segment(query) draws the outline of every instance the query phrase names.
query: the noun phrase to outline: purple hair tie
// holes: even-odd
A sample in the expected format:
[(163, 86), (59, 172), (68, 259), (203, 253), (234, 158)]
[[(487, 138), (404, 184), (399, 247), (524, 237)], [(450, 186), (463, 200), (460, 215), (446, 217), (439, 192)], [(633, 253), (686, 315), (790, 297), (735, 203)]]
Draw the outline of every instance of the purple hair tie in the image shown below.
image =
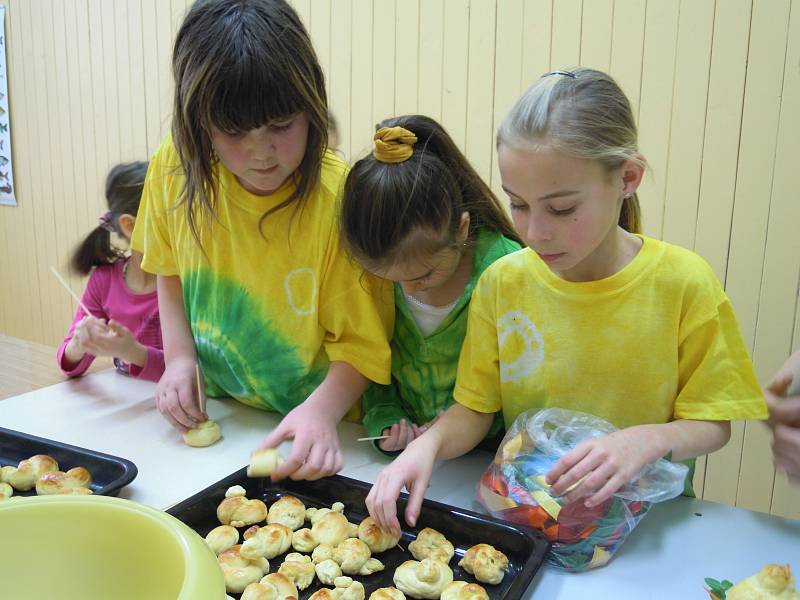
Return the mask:
[(113, 233), (115, 230), (113, 222), (113, 214), (110, 210), (102, 215), (99, 219), (100, 224), (99, 226), (103, 229), (111, 233)]

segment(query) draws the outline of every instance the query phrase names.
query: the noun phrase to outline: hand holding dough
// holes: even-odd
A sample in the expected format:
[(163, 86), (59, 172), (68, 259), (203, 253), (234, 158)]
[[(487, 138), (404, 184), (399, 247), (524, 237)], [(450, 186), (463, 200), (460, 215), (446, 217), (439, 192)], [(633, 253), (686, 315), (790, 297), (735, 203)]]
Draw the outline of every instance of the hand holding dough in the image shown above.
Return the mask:
[(285, 460), (277, 449), (273, 448), (267, 448), (255, 451), (251, 456), (247, 470), (247, 477), (269, 477), (275, 469)]

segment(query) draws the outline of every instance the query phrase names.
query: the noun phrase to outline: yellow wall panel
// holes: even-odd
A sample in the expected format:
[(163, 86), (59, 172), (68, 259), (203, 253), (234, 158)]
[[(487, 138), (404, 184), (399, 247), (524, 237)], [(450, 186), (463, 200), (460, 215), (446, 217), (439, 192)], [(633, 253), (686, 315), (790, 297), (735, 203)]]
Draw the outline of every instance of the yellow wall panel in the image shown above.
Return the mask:
[(551, 42), (551, 69), (564, 69), (578, 65), (580, 60), (583, 0), (553, 0)]
[(395, 84), (395, 115), (416, 114), (418, 110), (419, 62), (421, 58), (420, 51), (420, 0), (396, 0), (396, 31), (395, 35), (397, 54)]
[[(326, 74), (330, 107), (339, 122), (342, 153), (352, 160), (370, 151), (374, 123), (391, 115), (418, 112), (442, 121), (480, 173), (502, 197), (493, 139), (498, 125), (521, 92), (548, 70), (581, 64), (610, 71), (628, 94), (640, 126), (640, 146), (653, 168), (641, 190), (646, 233), (692, 248), (706, 258), (725, 284), (736, 309), (760, 379), (766, 382), (791, 349), (800, 347), (800, 235), (800, 173), (795, 164), (800, 151), (800, 9), (797, 0), (697, 0), (291, 0), (310, 33)], [(0, 249), (9, 259), (0, 262), (0, 332), (54, 345), (60, 341), (76, 307), (48, 272), (51, 263), (65, 271), (71, 249), (93, 227), (104, 210), (103, 185), (108, 168), (116, 162), (146, 158), (169, 130), (173, 89), (170, 66), (174, 34), (192, 0), (5, 0), (8, 74), (17, 207), (0, 206)], [(760, 423), (736, 423), (730, 445), (697, 463), (696, 489), (706, 498), (794, 517), (800, 516), (800, 491), (772, 469), (769, 431)], [(84, 279), (68, 274), (73, 290), (81, 292)]]
[(469, 34), (466, 122), (466, 156), (483, 179), (489, 181), (491, 173), (491, 165), (494, 145), (493, 100), (493, 89), (488, 83), (494, 79), (495, 16), (496, 12), (494, 0), (480, 0), (471, 2), (469, 16)]

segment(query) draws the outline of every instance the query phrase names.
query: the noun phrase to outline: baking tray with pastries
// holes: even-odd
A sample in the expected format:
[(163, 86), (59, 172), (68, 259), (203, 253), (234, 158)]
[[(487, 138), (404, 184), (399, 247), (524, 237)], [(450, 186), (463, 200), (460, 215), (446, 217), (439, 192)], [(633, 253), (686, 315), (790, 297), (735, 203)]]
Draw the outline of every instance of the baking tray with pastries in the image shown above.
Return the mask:
[(138, 471), (134, 463), (126, 459), (0, 427), (0, 501), (15, 497), (56, 494), (89, 494), (117, 496), (122, 488), (134, 480)]
[[(550, 545), (545, 536), (536, 531), (518, 529), (494, 518), (425, 499), (416, 528), (406, 528), (399, 540), (379, 529), (368, 515), (364, 502), (371, 484), (338, 475), (316, 481), (297, 481), (247, 477), (243, 468), (166, 511), (202, 535), (218, 557), (230, 597), (245, 600), (298, 598), (302, 600), (400, 600), (404, 598), (425, 598), (447, 600), (517, 599), (522, 596), (542, 564)], [(408, 496), (402, 495), (397, 509), (402, 514)]]

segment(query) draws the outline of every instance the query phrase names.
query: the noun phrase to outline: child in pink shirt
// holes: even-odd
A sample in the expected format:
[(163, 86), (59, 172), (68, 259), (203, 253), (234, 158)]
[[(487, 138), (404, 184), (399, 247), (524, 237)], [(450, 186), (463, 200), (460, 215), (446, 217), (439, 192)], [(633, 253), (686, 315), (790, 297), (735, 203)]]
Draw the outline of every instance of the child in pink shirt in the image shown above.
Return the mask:
[(115, 166), (109, 173), (106, 183), (106, 196), (110, 210), (100, 218), (100, 223), (76, 249), (71, 262), (72, 270), (82, 274), (91, 274), (81, 301), (92, 314), (87, 316), (79, 306), (66, 337), (59, 348), (57, 358), (59, 366), (66, 376), (80, 376), (87, 370), (96, 356), (112, 356), (117, 370), (125, 374), (152, 381), (158, 381), (164, 370), (163, 350), (156, 292), (156, 277), (141, 270), (142, 253), (131, 251), (129, 258), (111, 244), (110, 234), (114, 232), (129, 241), (136, 219), (148, 163), (137, 162)]

